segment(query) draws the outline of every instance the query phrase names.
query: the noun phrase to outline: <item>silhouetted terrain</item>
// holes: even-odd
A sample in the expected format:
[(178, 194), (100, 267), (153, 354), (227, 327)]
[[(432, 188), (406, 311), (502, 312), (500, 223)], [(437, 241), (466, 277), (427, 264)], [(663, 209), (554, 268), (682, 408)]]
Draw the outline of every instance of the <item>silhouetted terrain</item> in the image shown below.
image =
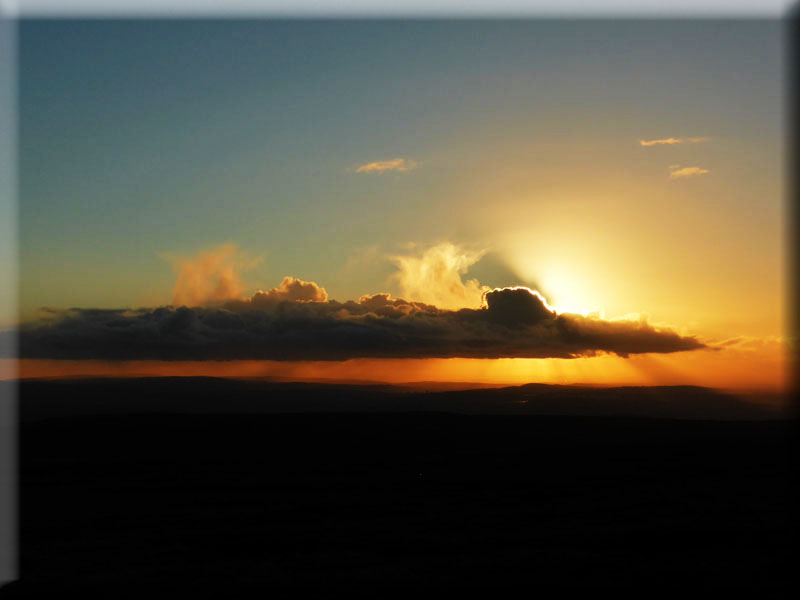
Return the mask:
[(10, 597), (34, 597), (57, 590), (98, 589), (116, 596), (146, 597), (155, 590), (184, 594), (278, 589), (359, 590), (381, 594), (399, 585), (456, 587), (487, 584), (496, 589), (521, 583), (534, 592), (549, 588), (627, 586), (643, 591), (685, 586), (682, 597), (713, 587), (786, 590), (789, 578), (788, 430), (792, 423), (771, 410), (699, 388), (578, 388), (543, 386), (426, 393), (403, 387), (165, 378), (124, 380), (29, 381), (21, 383), (21, 580), (3, 590)]
[(28, 380), (21, 384), (25, 400), (20, 417), (27, 420), (66, 415), (91, 414), (168, 413), (267, 413), (332, 411), (337, 412), (450, 412), (474, 414), (617, 415), (693, 419), (755, 420), (780, 418), (782, 414), (775, 405), (749, 403), (737, 397), (701, 387), (681, 386), (601, 388), (596, 387), (534, 384), (501, 388), (438, 391), (437, 387), (447, 384), (410, 384), (403, 386), (380, 384), (293, 383), (258, 379), (232, 379), (189, 377), (165, 377), (161, 378)]

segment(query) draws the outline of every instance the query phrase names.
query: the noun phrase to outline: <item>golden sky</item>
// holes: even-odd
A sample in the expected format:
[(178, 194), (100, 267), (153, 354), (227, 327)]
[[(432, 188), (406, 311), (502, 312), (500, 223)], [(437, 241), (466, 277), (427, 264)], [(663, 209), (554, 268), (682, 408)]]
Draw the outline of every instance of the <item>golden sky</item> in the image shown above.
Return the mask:
[[(730, 388), (780, 388), (786, 385), (788, 347), (783, 148), (783, 40), (779, 22), (708, 22), (419, 22), (165, 22), (151, 28), (135, 22), (26, 22), (20, 28), (20, 299), (22, 376), (145, 372), (376, 379), (388, 381), (451, 380), (506, 383), (693, 384)], [(233, 354), (218, 349), (232, 339), (220, 322), (230, 313), (249, 320), (258, 305), (272, 324), (296, 308), (319, 337), (284, 337), (290, 361), (278, 361), (248, 336)], [(486, 292), (515, 285), (538, 291), (556, 319), (544, 325), (514, 305), (508, 314), (486, 309)], [(419, 328), (392, 338), (397, 298), (437, 307), (404, 310), (405, 324), (430, 323), (455, 340)], [(368, 338), (329, 338), (319, 322), (338, 329), (352, 327)], [(191, 306), (180, 324), (158, 306)], [(193, 334), (218, 350), (185, 350)], [(214, 326), (186, 324), (201, 316)], [(279, 300), (296, 307), (277, 310)]]

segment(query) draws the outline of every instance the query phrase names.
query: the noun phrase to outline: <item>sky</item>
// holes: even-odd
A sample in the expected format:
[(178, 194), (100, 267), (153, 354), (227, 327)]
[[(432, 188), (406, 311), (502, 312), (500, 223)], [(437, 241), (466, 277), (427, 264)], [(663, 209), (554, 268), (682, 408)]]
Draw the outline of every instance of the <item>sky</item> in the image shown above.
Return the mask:
[[(624, 321), (696, 341), (704, 348), (622, 356), (582, 340), (581, 358), (533, 358), (461, 357), (449, 362), (415, 351), (383, 364), (387, 379), (415, 378), (678, 383), (776, 387), (784, 382), (785, 292), (783, 24), (776, 20), (518, 20), (512, 21), (46, 20), (21, 22), (19, 30), (19, 176), (20, 310), (23, 323), (71, 309), (116, 309), (115, 317), (136, 318), (165, 305), (199, 307), (254, 298), (258, 289), (286, 293), (285, 276), (311, 283), (341, 304), (379, 293), (448, 310), (480, 309), (487, 289), (522, 285), (539, 292), (548, 310), (579, 315), (583, 326)], [(109, 358), (82, 354), (66, 357), (42, 350), (30, 359)], [(339, 371), (356, 379), (364, 365), (350, 362)], [(69, 322), (98, 327), (83, 311)], [(331, 374), (330, 362), (309, 371)], [(289, 372), (280, 363), (269, 372)]]

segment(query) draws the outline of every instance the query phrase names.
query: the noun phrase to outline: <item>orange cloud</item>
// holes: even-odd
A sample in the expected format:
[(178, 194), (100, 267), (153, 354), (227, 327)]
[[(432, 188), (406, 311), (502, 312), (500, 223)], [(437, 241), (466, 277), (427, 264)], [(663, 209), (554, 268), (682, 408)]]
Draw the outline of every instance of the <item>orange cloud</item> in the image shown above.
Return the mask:
[(407, 172), (419, 166), (419, 162), (403, 158), (395, 158), (389, 160), (370, 162), (356, 168), (356, 173), (381, 173), (387, 171)]
[(326, 290), (313, 282), (306, 282), (300, 279), (289, 276), (285, 276), (278, 288), (273, 288), (266, 292), (258, 290), (249, 301), (255, 306), (277, 301), (302, 302), (325, 302), (329, 299)]
[(698, 167), (686, 167), (680, 168), (679, 165), (671, 165), (670, 168), (671, 169), (670, 178), (681, 178), (694, 176), (699, 175), (706, 174), (710, 172), (709, 170)]
[(170, 258), (179, 274), (173, 290), (172, 304), (176, 306), (199, 306), (241, 297), (244, 287), (240, 278), (241, 270), (251, 265), (254, 261), (245, 261), (235, 244), (226, 244), (200, 252), (191, 258)]
[(684, 139), (668, 138), (663, 139), (647, 140), (640, 140), (640, 146), (647, 147), (657, 145), (665, 145), (680, 144), (684, 142)]
[(658, 145), (670, 145), (688, 143), (699, 143), (707, 141), (710, 138), (704, 137), (694, 137), (685, 139), (683, 138), (673, 138), (668, 138), (649, 140), (640, 140), (640, 146), (647, 147)]

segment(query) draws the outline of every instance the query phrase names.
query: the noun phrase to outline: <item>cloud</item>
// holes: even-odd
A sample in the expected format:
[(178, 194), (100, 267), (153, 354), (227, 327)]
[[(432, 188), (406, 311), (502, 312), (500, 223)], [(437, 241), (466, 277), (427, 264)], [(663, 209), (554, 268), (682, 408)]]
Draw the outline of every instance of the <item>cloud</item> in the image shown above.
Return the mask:
[(499, 288), (486, 292), (484, 297), (488, 311), (487, 313), (491, 321), (507, 325), (525, 324), (530, 325), (554, 319), (557, 315), (556, 311), (549, 306), (539, 292), (520, 286), (505, 288)]
[(647, 140), (640, 140), (640, 146), (647, 147), (659, 145), (671, 145), (687, 143), (699, 143), (708, 141), (710, 139), (706, 137), (678, 138), (674, 138), (670, 137), (670, 138)]
[(754, 353), (783, 353), (787, 354), (795, 349), (797, 339), (789, 337), (773, 336), (760, 337), (746, 336), (738, 336), (713, 343), (712, 345), (719, 348), (727, 348), (753, 352)]
[(465, 250), (451, 243), (445, 242), (429, 248), (418, 254), (389, 257), (399, 270), (393, 277), (398, 286), (402, 296), (412, 300), (436, 305), (441, 308), (452, 309), (468, 307), (477, 307), (482, 304), (484, 295), (490, 288), (480, 285), (477, 279), (471, 279), (464, 282), (461, 276), (472, 265), (480, 260), (484, 253)]
[(430, 304), (391, 297), (386, 293), (363, 296), (357, 301), (340, 302), (328, 299), (323, 287), (287, 276), (279, 287), (241, 300), (230, 300), (218, 306), (181, 307), (129, 310), (75, 309), (48, 312), (45, 318), (19, 328), (20, 358), (130, 360), (342, 360), (360, 358), (573, 358), (608, 353), (624, 356), (642, 353), (666, 353), (702, 349), (705, 345), (693, 337), (684, 337), (668, 329), (654, 327), (643, 321), (607, 321), (592, 317), (555, 312), (538, 293), (522, 287), (489, 289), (482, 307), (448, 310)]
[(404, 172), (409, 171), (419, 166), (418, 162), (413, 160), (402, 158), (396, 158), (388, 160), (371, 162), (362, 165), (356, 168), (356, 173), (381, 173), (387, 171), (391, 171)]
[(684, 139), (668, 138), (663, 139), (647, 140), (640, 140), (640, 146), (647, 147), (657, 145), (665, 145), (680, 144), (684, 142)]
[(326, 290), (320, 287), (315, 282), (307, 282), (287, 275), (281, 282), (278, 288), (273, 288), (266, 292), (259, 290), (248, 300), (242, 300), (241, 302), (245, 303), (249, 302), (252, 306), (264, 306), (281, 302), (325, 302), (329, 299)]
[(684, 167), (682, 168), (678, 165), (670, 165), (670, 178), (681, 178), (694, 176), (706, 174), (711, 171), (697, 167)]
[(177, 306), (198, 306), (241, 297), (245, 289), (240, 278), (241, 271), (252, 266), (259, 261), (246, 259), (235, 244), (226, 244), (199, 252), (192, 258), (168, 257), (178, 275), (173, 291), (172, 303)]

